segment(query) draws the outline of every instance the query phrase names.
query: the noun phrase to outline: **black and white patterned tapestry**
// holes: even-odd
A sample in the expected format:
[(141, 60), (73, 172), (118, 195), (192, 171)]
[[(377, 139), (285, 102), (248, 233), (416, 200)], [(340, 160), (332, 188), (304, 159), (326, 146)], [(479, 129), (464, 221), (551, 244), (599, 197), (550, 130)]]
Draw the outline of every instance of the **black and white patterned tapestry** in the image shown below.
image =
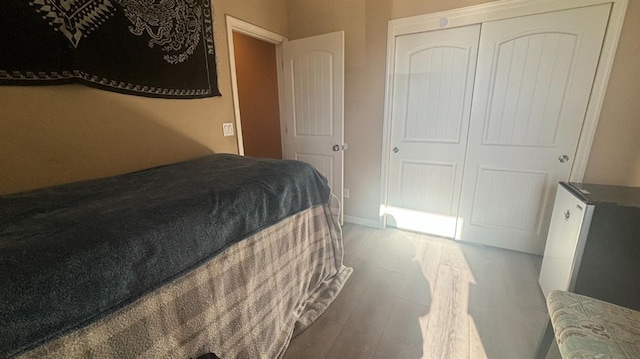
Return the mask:
[(210, 0), (3, 0), (0, 9), (0, 85), (51, 85), (77, 82), (105, 90), (149, 97), (178, 98), (197, 98), (219, 96), (213, 36), (213, 19)]

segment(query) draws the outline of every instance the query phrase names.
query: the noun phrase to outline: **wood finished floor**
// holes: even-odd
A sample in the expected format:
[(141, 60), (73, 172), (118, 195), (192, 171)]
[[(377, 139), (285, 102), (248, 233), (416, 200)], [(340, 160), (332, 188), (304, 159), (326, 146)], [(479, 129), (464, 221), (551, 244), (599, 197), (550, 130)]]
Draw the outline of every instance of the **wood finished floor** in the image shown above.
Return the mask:
[(540, 257), (496, 248), (468, 245), (453, 241), (394, 229), (381, 230), (347, 224), (344, 228), (345, 264), (354, 268), (354, 272), (338, 298), (316, 322), (292, 341), (284, 358), (489, 358), (522, 359), (533, 358), (547, 321), (546, 306), (537, 281), (541, 263)]

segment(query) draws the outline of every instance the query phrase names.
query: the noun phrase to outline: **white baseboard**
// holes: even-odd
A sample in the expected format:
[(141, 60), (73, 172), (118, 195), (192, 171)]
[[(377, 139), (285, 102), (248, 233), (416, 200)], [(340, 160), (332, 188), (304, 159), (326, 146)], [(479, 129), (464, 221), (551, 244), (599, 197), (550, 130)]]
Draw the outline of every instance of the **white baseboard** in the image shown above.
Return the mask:
[(357, 217), (344, 215), (344, 222), (370, 227), (375, 228), (381, 228), (381, 222), (374, 220)]

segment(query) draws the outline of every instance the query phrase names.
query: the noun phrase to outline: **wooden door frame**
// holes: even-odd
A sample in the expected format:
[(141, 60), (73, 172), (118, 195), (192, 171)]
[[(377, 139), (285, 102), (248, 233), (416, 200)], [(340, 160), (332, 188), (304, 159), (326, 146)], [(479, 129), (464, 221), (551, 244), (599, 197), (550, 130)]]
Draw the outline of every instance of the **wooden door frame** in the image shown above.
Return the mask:
[(385, 209), (388, 203), (389, 162), (390, 160), (393, 88), (394, 84), (393, 72), (395, 64), (396, 36), (469, 25), (517, 17), (603, 4), (612, 4), (609, 20), (594, 81), (573, 164), (568, 181), (581, 182), (584, 177), (606, 91), (629, 0), (501, 0), (493, 2), (441, 12), (388, 21), (387, 60), (382, 150), (380, 195), (381, 201), (380, 210), (379, 227), (386, 228), (386, 218)]
[(284, 115), (284, 82), (282, 70), (282, 43), (289, 40), (286, 37), (252, 24), (226, 14), (226, 23), (229, 57), (231, 80), (237, 142), (238, 154), (244, 156), (244, 145), (242, 131), (242, 127), (239, 102), (234, 43), (233, 38), (233, 31), (276, 45), (276, 62), (278, 86), (278, 97), (280, 117), (280, 132), (282, 147), (282, 152), (284, 155), (286, 147)]

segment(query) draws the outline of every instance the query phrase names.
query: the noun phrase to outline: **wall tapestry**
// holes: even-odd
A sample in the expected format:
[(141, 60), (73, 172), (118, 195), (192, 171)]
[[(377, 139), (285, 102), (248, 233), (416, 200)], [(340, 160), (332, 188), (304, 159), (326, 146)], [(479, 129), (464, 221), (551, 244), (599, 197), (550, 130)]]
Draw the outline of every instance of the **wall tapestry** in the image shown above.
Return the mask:
[(214, 48), (211, 0), (4, 0), (0, 14), (0, 85), (46, 85), (80, 83), (106, 90), (135, 95), (168, 98), (197, 98), (219, 96)]

